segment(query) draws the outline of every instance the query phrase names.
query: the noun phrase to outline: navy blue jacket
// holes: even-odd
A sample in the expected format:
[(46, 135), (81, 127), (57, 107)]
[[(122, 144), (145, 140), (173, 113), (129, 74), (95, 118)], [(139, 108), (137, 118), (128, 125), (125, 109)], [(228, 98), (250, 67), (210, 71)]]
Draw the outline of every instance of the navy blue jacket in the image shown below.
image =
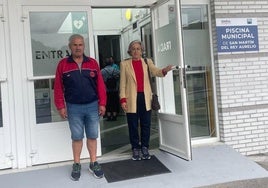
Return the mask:
[(54, 100), (57, 110), (65, 108), (65, 102), (76, 104), (81, 104), (90, 103), (94, 101), (98, 100), (100, 106), (106, 106), (106, 91), (105, 86), (101, 72), (98, 64), (96, 60), (92, 58), (85, 56), (81, 65), (81, 71), (78, 65), (73, 59), (71, 55), (70, 57), (65, 58), (60, 61), (57, 67), (54, 86)]

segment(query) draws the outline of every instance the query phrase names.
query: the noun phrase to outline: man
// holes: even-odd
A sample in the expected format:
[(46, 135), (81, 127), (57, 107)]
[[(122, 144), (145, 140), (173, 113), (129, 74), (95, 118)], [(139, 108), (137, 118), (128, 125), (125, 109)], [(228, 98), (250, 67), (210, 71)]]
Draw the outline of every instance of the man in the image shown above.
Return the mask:
[(108, 61), (107, 60), (106, 65), (101, 71), (102, 75), (106, 85), (107, 99), (106, 109), (107, 121), (116, 121), (117, 117), (117, 113), (119, 112), (119, 81), (120, 71), (112, 66), (113, 64), (113, 62), (112, 61)]
[(118, 65), (114, 62), (113, 56), (110, 56), (109, 61), (113, 68), (117, 69), (115, 70), (120, 70)]
[(84, 53), (85, 45), (83, 36), (74, 33), (69, 39), (69, 47), (71, 51), (71, 56), (61, 59), (57, 67), (54, 86), (54, 101), (60, 115), (64, 119), (68, 119), (71, 134), (74, 163), (72, 168), (71, 179), (75, 181), (79, 180), (81, 173), (80, 155), (82, 150), (84, 134), (84, 129), (87, 139), (87, 147), (90, 157), (89, 169), (96, 178), (102, 178), (104, 175), (102, 170), (96, 159), (98, 130), (99, 120), (99, 116), (103, 116), (105, 114), (106, 96), (105, 84), (98, 64), (95, 59), (85, 56)]

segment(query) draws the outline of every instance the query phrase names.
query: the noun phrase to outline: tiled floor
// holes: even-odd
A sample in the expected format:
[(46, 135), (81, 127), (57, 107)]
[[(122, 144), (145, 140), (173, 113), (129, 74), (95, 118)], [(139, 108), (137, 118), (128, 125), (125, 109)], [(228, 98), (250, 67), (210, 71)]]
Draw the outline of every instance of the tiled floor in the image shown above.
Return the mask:
[[(101, 138), (102, 150), (102, 154), (105, 155), (113, 154), (117, 152), (117, 154), (128, 153), (130, 152), (130, 147), (129, 143), (128, 130), (126, 118), (124, 114), (122, 114), (118, 116), (117, 121), (107, 121), (106, 118), (105, 118), (100, 121), (101, 129)], [(150, 149), (158, 149), (159, 147), (158, 125), (157, 122), (157, 114), (153, 113), (152, 114), (151, 136), (150, 139)], [(205, 126), (192, 125), (191, 128), (191, 134), (200, 136), (203, 135), (203, 136), (208, 134), (208, 128)]]
[[(120, 115), (119, 117), (118, 115), (117, 121), (108, 121), (104, 118), (101, 122), (101, 136), (102, 154), (104, 155), (108, 155), (117, 152), (117, 154), (122, 154), (129, 153), (131, 148), (129, 144), (128, 129), (126, 121), (126, 117), (124, 115)], [(152, 119), (150, 143), (150, 149), (157, 149), (159, 146), (158, 130), (156, 122), (156, 116), (153, 116)]]

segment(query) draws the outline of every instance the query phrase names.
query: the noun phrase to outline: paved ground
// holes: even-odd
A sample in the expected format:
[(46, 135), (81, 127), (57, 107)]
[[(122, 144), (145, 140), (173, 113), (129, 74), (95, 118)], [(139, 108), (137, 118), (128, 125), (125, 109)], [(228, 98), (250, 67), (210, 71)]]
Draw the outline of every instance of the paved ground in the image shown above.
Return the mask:
[[(223, 144), (219, 145), (202, 146), (193, 148), (193, 161), (185, 161), (175, 156), (158, 150), (153, 154), (172, 172), (169, 173), (117, 182), (112, 183), (108, 183), (105, 178), (99, 179), (95, 179), (87, 170), (88, 164), (86, 163), (82, 164), (82, 176), (79, 182), (71, 181), (69, 177), (70, 175), (71, 164), (65, 164), (62, 166), (49, 166), (38, 169), (15, 173), (13, 173), (6, 171), (6, 173), (0, 171), (0, 177), (1, 187), (6, 188), (56, 188), (60, 187), (69, 188), (83, 188), (87, 187), (96, 188), (144, 188), (142, 187), (151, 188), (194, 188), (208, 186), (205, 188), (268, 188), (268, 171), (263, 168), (255, 162), (266, 162), (266, 156), (256, 156), (253, 162), (252, 158), (243, 156), (231, 148)], [(101, 160), (101, 163), (109, 161)]]
[[(251, 179), (236, 181), (229, 182), (218, 184), (211, 185), (207, 186), (197, 187), (200, 188), (268, 188), (268, 178), (257, 178), (255, 179)], [(256, 162), (259, 165), (268, 171), (268, 153), (264, 153), (266, 154), (262, 154), (256, 155), (248, 156), (249, 159)]]
[(220, 184), (212, 185), (208, 186), (198, 187), (199, 188), (267, 188), (268, 186), (268, 178), (260, 178), (256, 179), (249, 180), (237, 181), (231, 182)]
[(266, 154), (262, 154), (256, 155), (248, 156), (248, 158), (254, 161), (260, 165), (267, 170), (268, 170), (268, 153), (264, 153)]

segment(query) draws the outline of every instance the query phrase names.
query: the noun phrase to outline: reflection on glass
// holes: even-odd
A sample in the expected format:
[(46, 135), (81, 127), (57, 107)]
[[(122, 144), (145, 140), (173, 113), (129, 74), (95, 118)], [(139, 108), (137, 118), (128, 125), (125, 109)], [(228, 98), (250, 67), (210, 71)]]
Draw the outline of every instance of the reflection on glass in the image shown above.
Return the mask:
[(64, 121), (65, 120), (61, 119), (54, 105), (53, 92), (53, 85), (54, 79), (46, 79), (42, 80), (37, 80), (34, 82), (35, 94), (35, 102), (36, 118), (36, 122), (37, 124), (42, 123), (48, 123), (53, 122)]
[[(187, 97), (191, 130), (191, 136), (194, 137), (208, 136), (212, 135), (211, 131), (213, 126), (213, 122), (209, 122), (214, 118), (209, 116), (212, 110), (210, 106), (213, 101), (211, 98), (212, 94), (211, 89), (208, 84), (207, 75), (208, 77), (208, 71), (195, 72), (187, 71)], [(176, 114), (182, 114), (181, 94), (180, 91), (180, 82), (178, 72), (179, 71), (175, 70), (173, 72), (175, 96)]]
[(200, 29), (208, 29), (208, 18), (207, 16), (208, 14), (206, 5), (198, 5), (196, 6), (182, 6), (182, 25), (184, 30), (188, 30), (187, 29), (191, 30)]
[(182, 104), (181, 100), (180, 83), (179, 70), (173, 70), (173, 78), (174, 86), (175, 102), (176, 105), (175, 106), (176, 114), (182, 115)]
[(187, 76), (187, 93), (189, 110), (190, 118), (191, 131), (192, 137), (208, 136), (209, 134), (209, 120), (208, 115), (209, 117), (208, 109), (209, 111), (208, 104), (209, 100), (208, 99), (208, 91), (206, 85), (206, 80), (205, 73), (199, 72), (195, 73), (189, 74)]
[(44, 123), (51, 122), (51, 101), (49, 85), (49, 80), (37, 80), (39, 81), (35, 81), (35, 98), (36, 116), (36, 122), (39, 123)]
[(39, 76), (54, 75), (57, 64), (59, 60), (65, 57), (70, 55), (68, 44), (68, 40), (71, 35), (75, 33), (80, 34), (85, 37), (85, 52), (89, 52), (88, 41), (88, 27), (87, 12), (30, 12), (30, 23), (31, 39), (32, 51), (33, 73), (34, 76)]
[(187, 95), (190, 120), (191, 131), (192, 137), (215, 136), (214, 112), (212, 92), (212, 83), (211, 62), (210, 45), (208, 24), (208, 20), (207, 16), (208, 14), (206, 5), (199, 5), (195, 6), (183, 6), (182, 9), (183, 36), (185, 57), (184, 60), (186, 65), (191, 67), (186, 71), (187, 77)]
[[(87, 12), (78, 11), (74, 12), (63, 11), (65, 12), (30, 12), (30, 25), (32, 54), (33, 76), (48, 76), (50, 77), (55, 75), (57, 65), (60, 59), (70, 55), (68, 44), (69, 43), (68, 39), (73, 34), (79, 34), (83, 36), (85, 40), (85, 53), (89, 52), (88, 27)], [(45, 79), (41, 80), (35, 80), (34, 83), (35, 100), (36, 120), (37, 124), (54, 122), (63, 121), (58, 114), (57, 110), (55, 109), (53, 95), (53, 83), (54, 79)]]
[(0, 127), (3, 127), (3, 122), (2, 109), (2, 104), (1, 91), (1, 84), (0, 86)]

